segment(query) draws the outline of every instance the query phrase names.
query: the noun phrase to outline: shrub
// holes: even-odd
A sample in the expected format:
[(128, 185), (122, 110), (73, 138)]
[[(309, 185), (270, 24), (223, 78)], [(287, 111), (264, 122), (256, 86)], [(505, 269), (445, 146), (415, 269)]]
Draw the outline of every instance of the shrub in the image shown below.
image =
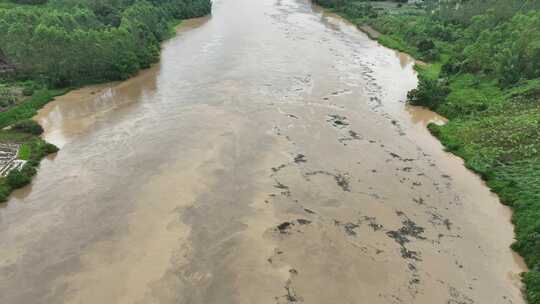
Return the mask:
[(423, 56), (424, 59), (427, 60), (431, 61), (437, 59), (438, 55), (438, 51), (437, 51), (435, 43), (430, 39), (422, 39), (417, 43), (417, 47), (419, 51)]
[(22, 90), (23, 95), (26, 96), (32, 96), (34, 92), (34, 90), (32, 88), (26, 87)]
[(44, 131), (42, 127), (36, 122), (30, 119), (26, 120), (24, 120), (16, 123), (12, 126), (12, 130), (21, 132), (28, 133), (35, 135), (41, 135)]
[(45, 143), (43, 150), (44, 150), (45, 154), (50, 154), (55, 153), (59, 151), (59, 148), (53, 144), (49, 143)]
[(11, 191), (11, 189), (8, 184), (2, 183), (0, 185), (0, 202), (4, 202), (7, 201), (8, 198)]
[(540, 273), (539, 269), (531, 269), (530, 271), (524, 274), (524, 282), (526, 283), (527, 289), (527, 298), (528, 302), (532, 304), (536, 303), (540, 303)]
[(458, 58), (454, 57), (451, 57), (447, 62), (442, 65), (441, 72), (445, 75), (457, 74), (461, 69), (461, 62)]
[(28, 175), (23, 172), (23, 170), (12, 170), (7, 176), (7, 182), (9, 186), (13, 189), (21, 188), (31, 182), (31, 175)]
[(448, 87), (439, 80), (428, 79), (425, 77), (420, 77), (419, 84), (417, 88), (410, 91), (407, 95), (407, 99), (410, 104), (414, 105), (423, 106), (427, 107), (431, 109), (435, 109), (439, 104), (441, 104), (449, 93)]
[(362, 17), (366, 17), (375, 18), (377, 17), (377, 13), (374, 9), (372, 5), (368, 3), (364, 3), (352, 2), (353, 3), (348, 3), (343, 9), (344, 13), (350, 16), (353, 16), (357, 18)]

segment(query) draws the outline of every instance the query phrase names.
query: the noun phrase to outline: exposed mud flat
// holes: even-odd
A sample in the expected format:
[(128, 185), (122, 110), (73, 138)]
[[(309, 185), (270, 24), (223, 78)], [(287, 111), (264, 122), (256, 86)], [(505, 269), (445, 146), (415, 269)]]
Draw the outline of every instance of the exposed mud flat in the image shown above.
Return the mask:
[(381, 47), (352, 25), (303, 1), (216, 1), (212, 18), (193, 21), (179, 31), (179, 36), (165, 43), (161, 63), (127, 82), (91, 87), (69, 93), (46, 106), (36, 118), (46, 127), (45, 139), (63, 147), (54, 159), (44, 160), (32, 186), (18, 191), (0, 211), (0, 303), (371, 303), (469, 304), (478, 303), (521, 303), (519, 273), (525, 269), (509, 248), (513, 237), (509, 210), (500, 204), (478, 178), (464, 168), (460, 160), (442, 151), (440, 144), (424, 129), (427, 122), (445, 120), (426, 110), (405, 106), (406, 92), (417, 84), (410, 57)]

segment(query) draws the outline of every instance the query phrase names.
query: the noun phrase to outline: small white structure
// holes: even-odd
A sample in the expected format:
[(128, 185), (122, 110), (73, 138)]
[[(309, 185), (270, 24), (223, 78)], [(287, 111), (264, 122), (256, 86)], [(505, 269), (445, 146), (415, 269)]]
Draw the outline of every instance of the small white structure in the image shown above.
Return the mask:
[(20, 146), (19, 144), (9, 143), (10, 144), (4, 143), (0, 143), (0, 176), (6, 177), (11, 170), (16, 169), (20, 170), (24, 165), (27, 161), (17, 159), (17, 157)]

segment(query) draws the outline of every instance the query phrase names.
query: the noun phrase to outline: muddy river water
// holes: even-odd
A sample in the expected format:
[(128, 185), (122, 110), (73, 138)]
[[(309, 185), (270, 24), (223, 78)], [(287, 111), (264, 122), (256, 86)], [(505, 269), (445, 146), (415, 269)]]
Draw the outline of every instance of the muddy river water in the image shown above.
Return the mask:
[(321, 303), (382, 303), (469, 304), (522, 303), (519, 274), (525, 268), (508, 247), (514, 239), (509, 210), (456, 158), (446, 153), (424, 127), (428, 121), (443, 122), (442, 118), (425, 110), (405, 106), (405, 93), (417, 84), (410, 57), (382, 47), (350, 24), (301, 0), (218, 0), (212, 17), (186, 22), (175, 37), (164, 44), (161, 63), (125, 82), (83, 88), (68, 94), (47, 105), (36, 118), (46, 128), (45, 139), (62, 147), (58, 155), (44, 160), (32, 185), (16, 192), (0, 209), (0, 304), (67, 303)]

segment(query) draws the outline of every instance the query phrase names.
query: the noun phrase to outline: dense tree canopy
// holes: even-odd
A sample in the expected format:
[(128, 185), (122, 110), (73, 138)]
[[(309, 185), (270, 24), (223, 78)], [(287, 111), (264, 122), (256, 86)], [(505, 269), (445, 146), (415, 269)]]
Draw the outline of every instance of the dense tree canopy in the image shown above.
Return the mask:
[(38, 79), (54, 86), (63, 86), (94, 81), (124, 79), (131, 75), (141, 68), (145, 68), (159, 59), (159, 43), (170, 34), (170, 22), (179, 19), (200, 16), (208, 13), (211, 5), (210, 0), (154, 0), (150, 1), (114, 0), (50, 0), (46, 5), (22, 6), (9, 9), (0, 9), (0, 45), (10, 62), (17, 67), (18, 77)]

